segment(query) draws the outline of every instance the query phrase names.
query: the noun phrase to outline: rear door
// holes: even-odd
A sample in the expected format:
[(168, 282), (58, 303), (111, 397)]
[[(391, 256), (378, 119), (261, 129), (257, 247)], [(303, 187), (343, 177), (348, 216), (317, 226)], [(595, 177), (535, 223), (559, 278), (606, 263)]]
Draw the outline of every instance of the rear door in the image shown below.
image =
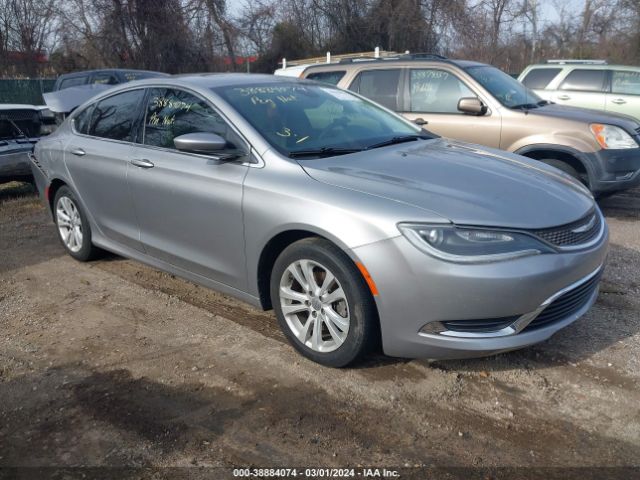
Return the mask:
[(205, 155), (187, 153), (176, 150), (173, 141), (179, 135), (196, 132), (216, 133), (226, 139), (228, 151), (248, 150), (247, 144), (212, 105), (196, 94), (176, 88), (152, 88), (146, 102), (142, 129), (129, 166), (128, 179), (140, 225), (140, 237), (146, 251), (154, 257), (191, 272), (236, 288), (246, 289), (246, 280), (242, 202), (243, 182), (249, 167), (244, 162), (247, 158), (224, 163)]
[(350, 85), (349, 89), (362, 95), (392, 110), (397, 112), (401, 110), (402, 82), (403, 69), (399, 68), (380, 68), (360, 71)]
[(501, 120), (499, 112), (488, 112), (483, 116), (468, 115), (458, 110), (458, 103), (461, 98), (479, 98), (479, 94), (452, 72), (444, 69), (434, 68), (412, 68), (407, 70), (408, 75), (406, 80), (408, 95), (402, 112), (404, 116), (414, 121), (419, 118), (428, 122), (426, 129), (442, 136), (494, 147), (500, 147)]
[(640, 121), (640, 71), (633, 71), (613, 70), (611, 73), (611, 92), (606, 95), (606, 110), (611, 112), (624, 114), (633, 116)]
[(520, 80), (524, 85), (532, 90), (542, 98), (549, 100), (551, 100), (553, 90), (546, 90), (549, 85), (557, 75), (561, 72), (562, 68), (556, 67), (536, 67), (530, 69)]
[(607, 71), (603, 69), (585, 69), (577, 68), (570, 71), (560, 84), (558, 89), (552, 97), (552, 101), (561, 104), (592, 109), (605, 110), (605, 96), (608, 78)]
[(132, 248), (140, 249), (138, 225), (126, 180), (127, 167), (131, 155), (136, 123), (141, 111), (144, 89), (136, 89), (110, 96), (87, 108), (74, 117), (73, 122), (74, 133), (66, 145), (64, 156), (66, 165), (80, 198), (102, 233), (111, 240)]

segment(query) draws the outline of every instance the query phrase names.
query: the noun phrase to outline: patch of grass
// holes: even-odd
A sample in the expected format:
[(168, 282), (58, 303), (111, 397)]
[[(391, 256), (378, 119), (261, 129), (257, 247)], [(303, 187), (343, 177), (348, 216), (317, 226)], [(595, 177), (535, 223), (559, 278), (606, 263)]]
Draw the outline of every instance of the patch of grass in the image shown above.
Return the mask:
[(30, 183), (26, 182), (11, 181), (13, 182), (4, 183), (0, 184), (0, 203), (6, 201), (24, 197), (33, 196), (37, 194), (36, 188)]

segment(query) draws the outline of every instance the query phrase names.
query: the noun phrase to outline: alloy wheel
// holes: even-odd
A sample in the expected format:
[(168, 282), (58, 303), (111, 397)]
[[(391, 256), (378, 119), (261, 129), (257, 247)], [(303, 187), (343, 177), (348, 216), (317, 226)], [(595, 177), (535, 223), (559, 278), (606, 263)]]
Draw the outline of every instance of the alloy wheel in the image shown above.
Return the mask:
[(282, 312), (288, 326), (297, 339), (306, 346), (314, 351), (324, 353), (331, 352), (339, 348), (344, 342), (348, 334), (350, 323), (350, 314), (348, 302), (344, 290), (335, 276), (328, 268), (318, 262), (306, 259), (302, 259), (294, 262), (287, 267), (282, 276), (279, 287), (279, 295)]
[(61, 196), (58, 201), (56, 208), (56, 216), (58, 229), (62, 240), (66, 247), (72, 252), (76, 253), (81, 250), (83, 243), (82, 221), (79, 210), (74, 201), (70, 198), (66, 196)]

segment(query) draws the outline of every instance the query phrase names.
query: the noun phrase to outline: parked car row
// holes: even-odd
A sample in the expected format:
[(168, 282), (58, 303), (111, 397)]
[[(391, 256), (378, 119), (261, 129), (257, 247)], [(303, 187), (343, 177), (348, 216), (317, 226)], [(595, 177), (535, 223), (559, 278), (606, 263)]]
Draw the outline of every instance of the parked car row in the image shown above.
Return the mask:
[[(448, 59), (433, 55), (404, 55), (396, 58), (348, 61), (307, 66), (301, 74), (302, 78), (333, 84), (358, 93), (398, 113), (439, 135), (516, 153), (558, 168), (580, 180), (596, 194), (614, 192), (640, 184), (640, 121), (629, 116), (558, 105), (542, 98), (519, 82), (495, 67), (475, 62)], [(544, 69), (569, 70), (553, 81), (571, 77), (577, 65), (544, 67)], [(534, 69), (523, 73), (525, 80), (535, 73)]]

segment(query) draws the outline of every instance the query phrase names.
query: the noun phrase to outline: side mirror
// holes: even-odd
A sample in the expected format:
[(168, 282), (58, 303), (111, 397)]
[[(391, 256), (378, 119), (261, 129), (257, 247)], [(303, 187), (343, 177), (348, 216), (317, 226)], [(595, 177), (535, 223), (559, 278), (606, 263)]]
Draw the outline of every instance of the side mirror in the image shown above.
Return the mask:
[(464, 113), (480, 116), (486, 114), (488, 109), (486, 105), (484, 105), (480, 99), (476, 97), (468, 97), (464, 98), (461, 98), (458, 103), (457, 109)]
[(201, 132), (184, 134), (174, 138), (174, 144), (177, 150), (188, 152), (204, 154), (212, 154), (217, 153), (224, 149), (227, 144), (226, 140), (217, 134)]

